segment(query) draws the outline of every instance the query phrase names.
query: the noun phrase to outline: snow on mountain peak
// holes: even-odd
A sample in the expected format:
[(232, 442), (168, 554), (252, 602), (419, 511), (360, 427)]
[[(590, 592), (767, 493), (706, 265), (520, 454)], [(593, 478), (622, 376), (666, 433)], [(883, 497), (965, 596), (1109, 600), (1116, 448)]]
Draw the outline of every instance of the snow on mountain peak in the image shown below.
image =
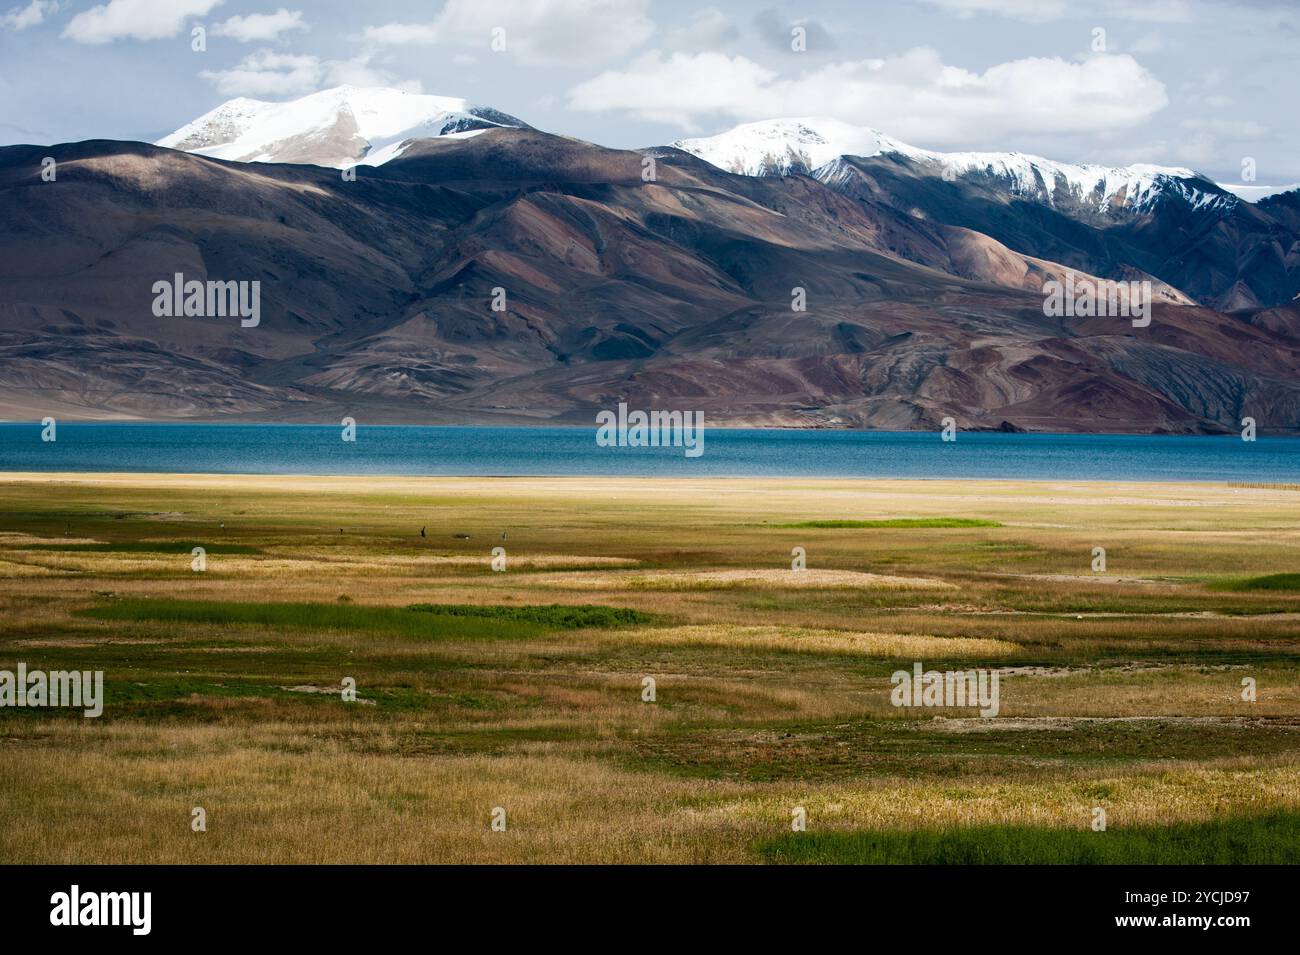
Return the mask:
[(1131, 211), (1144, 211), (1157, 198), (1171, 189), (1199, 207), (1236, 202), (1221, 192), (1208, 192), (1193, 182), (1203, 179), (1191, 169), (1140, 164), (1123, 167), (1065, 163), (1018, 152), (940, 152), (911, 146), (876, 130), (826, 118), (784, 118), (743, 124), (715, 136), (681, 140), (670, 144), (727, 171), (747, 175), (807, 173), (829, 183), (851, 173), (840, 157), (871, 157), (886, 154), (899, 154), (948, 178), (986, 177), (996, 180), (1012, 194), (1054, 205), (1060, 200), (1072, 200), (1101, 214), (1117, 204)]
[(843, 155), (871, 156), (887, 151), (905, 151), (913, 149), (869, 127), (859, 127), (834, 119), (818, 117), (773, 119), (743, 124), (716, 136), (679, 140), (669, 145), (693, 154), (726, 171), (750, 176), (801, 172), (809, 173)]
[(513, 117), (490, 108), (474, 106), (464, 99), (406, 92), (398, 89), (340, 86), (284, 102), (269, 102), (241, 97), (226, 102), (159, 140), (155, 144), (225, 160), (308, 163), (343, 168), (363, 161), (374, 164), (396, 158), (410, 139), (453, 135), (471, 135), (491, 127), (527, 125)]

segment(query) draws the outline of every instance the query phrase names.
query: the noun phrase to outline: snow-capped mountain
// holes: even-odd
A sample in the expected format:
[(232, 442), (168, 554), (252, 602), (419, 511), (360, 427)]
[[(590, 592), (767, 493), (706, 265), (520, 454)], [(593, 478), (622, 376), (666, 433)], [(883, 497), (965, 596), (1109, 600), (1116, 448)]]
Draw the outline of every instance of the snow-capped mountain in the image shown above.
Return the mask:
[[(1074, 203), (1006, 201), (1002, 182), (974, 175), (945, 183), (937, 169), (896, 153), (826, 162), (844, 180), (833, 187), (809, 177), (737, 177), (679, 150), (658, 149), (654, 184), (644, 181), (644, 155), (524, 128), (414, 142), (403, 157), (349, 185), (335, 170), (286, 163), (261, 176), (254, 164), (214, 160), (128, 140), (0, 147), (0, 412), (35, 420), (47, 414), (149, 419), (337, 420), (348, 414), (386, 422), (580, 423), (614, 396), (684, 403), (706, 396), (711, 415), (724, 422), (785, 426), (932, 427), (945, 415), (984, 429), (1232, 432), (1247, 408), (1283, 429), (1300, 423), (1300, 192), (1192, 215), (1182, 200), (1162, 201), (1147, 216), (1082, 215)], [(157, 316), (140, 302), (152, 281), (181, 272), (216, 282), (264, 278), (259, 334), (229, 338), (239, 322)], [(1149, 328), (1102, 316), (1051, 317), (1043, 312), (1045, 286), (1066, 276), (1153, 283)], [(46, 156), (75, 174), (76, 188), (37, 187)], [(810, 308), (792, 320), (789, 294), (807, 287)], [(492, 314), (483, 303), (510, 288), (512, 308)]]
[(226, 102), (160, 140), (155, 144), (224, 160), (305, 163), (342, 168), (361, 163), (379, 165), (400, 155), (410, 140), (443, 136), (466, 137), (493, 127), (528, 127), (518, 119), (494, 109), (472, 105), (464, 99), (411, 93), (395, 89), (339, 86), (285, 102), (268, 102), (240, 97)]
[(810, 119), (778, 119), (743, 124), (712, 137), (678, 140), (669, 146), (691, 153), (728, 172), (751, 176), (788, 174), (794, 172), (811, 173), (844, 155), (871, 156), (891, 151), (913, 156), (921, 152), (872, 128), (856, 126), (830, 118)]
[(840, 161), (843, 156), (870, 157), (893, 154), (907, 158), (932, 173), (948, 179), (990, 179), (1012, 194), (1054, 206), (1065, 202), (1100, 214), (1120, 208), (1133, 212), (1144, 212), (1160, 197), (1175, 192), (1198, 208), (1227, 208), (1238, 199), (1190, 169), (1142, 164), (1123, 167), (1065, 163), (1018, 152), (940, 152), (911, 146), (870, 127), (859, 127), (829, 118), (785, 118), (743, 124), (716, 136), (681, 140), (669, 144), (730, 172), (752, 176), (804, 172), (832, 186), (851, 171)]
[(1227, 191), (1250, 203), (1255, 203), (1261, 200), (1291, 192), (1300, 191), (1300, 183), (1279, 186), (1265, 185), (1261, 186), (1245, 184), (1220, 183), (1221, 187)]

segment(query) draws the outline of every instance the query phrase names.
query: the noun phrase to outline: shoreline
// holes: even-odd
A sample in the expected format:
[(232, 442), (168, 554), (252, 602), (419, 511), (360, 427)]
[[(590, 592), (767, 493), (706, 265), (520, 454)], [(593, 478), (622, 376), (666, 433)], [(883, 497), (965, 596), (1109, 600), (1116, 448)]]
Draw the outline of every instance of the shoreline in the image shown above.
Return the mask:
[(720, 484), (766, 492), (798, 491), (803, 486), (881, 491), (893, 486), (904, 489), (918, 485), (934, 492), (950, 485), (967, 491), (977, 488), (998, 489), (1010, 492), (1026, 488), (1078, 488), (1103, 487), (1109, 490), (1155, 488), (1167, 490), (1292, 493), (1300, 490), (1300, 478), (1296, 482), (1264, 481), (1253, 482), (1190, 479), (1160, 480), (1051, 478), (917, 477), (762, 475), (665, 475), (465, 474), (449, 475), (268, 473), (141, 471), (0, 471), (0, 485), (21, 484), (148, 486), (173, 486), (290, 485), (308, 483), (352, 490), (362, 483), (397, 489), (405, 485), (471, 485), (486, 481), (497, 483), (567, 485), (573, 488), (615, 489), (621, 487), (640, 490), (664, 485), (680, 489), (697, 483), (714, 489)]
[[(1224, 426), (1221, 430), (1150, 431), (1106, 430), (1060, 430), (982, 425), (959, 428), (959, 433), (1057, 437), (1211, 438), (1237, 437), (1241, 429)], [(90, 418), (55, 416), (60, 425), (254, 427), (315, 428), (338, 428), (337, 420), (310, 421), (203, 419)], [(466, 430), (543, 430), (596, 431), (599, 426), (593, 421), (563, 421), (471, 422), (465, 421), (445, 422), (378, 420), (359, 422), (365, 428), (404, 428)], [(938, 427), (900, 429), (789, 423), (781, 424), (749, 423), (725, 420), (721, 423), (707, 425), (710, 431), (743, 433), (772, 432), (848, 433), (901, 435), (938, 433)], [(1300, 438), (1300, 427), (1290, 429), (1257, 429), (1258, 435), (1278, 438)], [(41, 418), (33, 416), (26, 418), (0, 418), (0, 427), (27, 426), (40, 427)]]

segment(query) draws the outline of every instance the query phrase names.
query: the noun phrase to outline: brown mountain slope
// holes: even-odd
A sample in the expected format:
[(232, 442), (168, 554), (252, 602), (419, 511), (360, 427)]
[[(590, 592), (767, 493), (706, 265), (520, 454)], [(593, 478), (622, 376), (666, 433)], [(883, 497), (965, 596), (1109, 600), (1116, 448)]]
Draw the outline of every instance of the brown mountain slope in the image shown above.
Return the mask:
[(1255, 203), (1240, 201), (1206, 179), (1195, 180), (1203, 195), (1217, 195), (1221, 200), (1201, 207), (1172, 189), (1162, 194), (1148, 209), (1101, 214), (1063, 202), (1054, 207), (1009, 193), (1004, 182), (967, 177), (948, 183), (937, 170), (892, 153), (868, 158), (846, 157), (823, 174), (830, 187), (863, 203), (883, 218), (892, 213), (966, 228), (993, 237), (1007, 247), (1111, 279), (1153, 276), (1202, 304), (1230, 310), (1285, 304), (1300, 292), (1300, 214), (1300, 193), (1293, 192)]
[[(1232, 317), (1201, 308), (1158, 304), (1150, 327), (1134, 329), (1127, 319), (1056, 319), (1043, 316), (1041, 283), (1066, 269), (980, 233), (863, 202), (804, 176), (757, 180), (733, 176), (672, 150), (656, 155), (654, 182), (643, 181), (643, 154), (606, 149), (529, 130), (501, 129), (469, 139), (420, 142), (402, 158), (344, 181), (338, 171), (305, 166), (233, 164), (138, 144), (105, 142), (0, 149), (0, 413), (9, 417), (62, 416), (284, 420), (455, 421), (591, 421), (595, 410), (623, 399), (645, 407), (699, 408), (714, 422), (931, 428), (949, 414), (965, 427), (1133, 431), (1231, 430), (1248, 413), (1266, 430), (1300, 425), (1300, 325), (1288, 307)], [(152, 284), (179, 272), (188, 278), (261, 282), (261, 324), (244, 329), (237, 318), (155, 317)], [(58, 160), (57, 181), (41, 182), (42, 156)], [(795, 287), (806, 290), (806, 312), (790, 308)]]

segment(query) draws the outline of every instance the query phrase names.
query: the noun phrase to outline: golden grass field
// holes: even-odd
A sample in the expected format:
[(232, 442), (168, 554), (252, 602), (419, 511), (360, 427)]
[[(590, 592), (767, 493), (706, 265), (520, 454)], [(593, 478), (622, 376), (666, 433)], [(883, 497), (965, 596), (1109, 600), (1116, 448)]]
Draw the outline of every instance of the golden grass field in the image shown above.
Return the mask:
[[(1003, 861), (1300, 861), (1300, 574), (1300, 487), (1066, 482), (763, 479), (379, 478), (8, 474), (0, 477), (0, 668), (104, 670), (107, 692), (101, 719), (57, 709), (0, 709), (0, 861), (9, 863)], [(928, 669), (998, 669), (1000, 714), (891, 706), (890, 673), (919, 661)], [(590, 611), (578, 625), (530, 608), (556, 604), (634, 610), (627, 623)], [(190, 569), (194, 545), (208, 549), (205, 572)], [(791, 832), (794, 807), (806, 810), (807, 832)], [(1092, 572), (1092, 548), (1106, 548), (1106, 571)], [(193, 808), (206, 810), (207, 832), (191, 831)], [(491, 570), (492, 548), (506, 548), (506, 571)], [(790, 569), (794, 547), (806, 550), (807, 570)], [(506, 831), (490, 828), (494, 807), (506, 809)], [(879, 522), (872, 526), (797, 526), (826, 521)], [(357, 702), (343, 700), (343, 679), (356, 680)], [(1256, 680), (1257, 699), (1243, 700), (1243, 677)], [(656, 701), (642, 701), (644, 678), (655, 679)], [(1106, 810), (1106, 831), (1091, 829), (1095, 808)]]

